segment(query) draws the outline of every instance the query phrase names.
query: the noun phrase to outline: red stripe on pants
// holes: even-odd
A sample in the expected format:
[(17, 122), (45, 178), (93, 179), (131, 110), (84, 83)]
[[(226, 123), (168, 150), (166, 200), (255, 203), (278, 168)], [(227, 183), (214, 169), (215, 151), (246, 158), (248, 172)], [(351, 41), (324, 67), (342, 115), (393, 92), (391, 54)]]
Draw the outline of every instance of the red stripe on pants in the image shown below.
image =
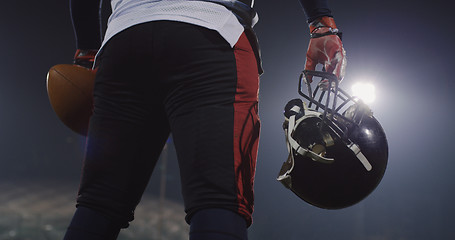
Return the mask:
[(234, 148), (235, 170), (238, 191), (237, 196), (239, 203), (239, 213), (247, 217), (248, 225), (250, 225), (252, 221), (251, 215), (253, 211), (254, 199), (254, 194), (253, 189), (259, 138), (260, 124), (258, 113), (258, 100), (259, 78), (256, 59), (252, 48), (244, 32), (234, 47), (237, 71), (237, 83), (234, 107)]

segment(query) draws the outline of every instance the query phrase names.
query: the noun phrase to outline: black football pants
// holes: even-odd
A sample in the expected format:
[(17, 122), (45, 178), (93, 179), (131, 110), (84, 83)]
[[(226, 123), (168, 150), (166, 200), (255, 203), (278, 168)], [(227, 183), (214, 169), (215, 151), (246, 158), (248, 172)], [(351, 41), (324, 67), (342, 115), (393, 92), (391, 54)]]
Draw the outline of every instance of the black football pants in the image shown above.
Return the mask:
[(140, 200), (164, 145), (171, 132), (177, 153), (187, 222), (191, 223), (191, 217), (201, 209), (223, 209), (239, 214), (250, 226), (253, 209), (253, 185), (259, 136), (258, 99), (258, 89), (259, 79), (256, 58), (249, 42), (244, 33), (233, 48), (215, 31), (189, 24), (169, 21), (155, 21), (134, 26), (114, 36), (107, 44), (97, 60), (99, 68), (96, 76), (94, 92), (94, 112), (90, 121), (83, 172), (76, 206), (87, 208), (99, 213), (121, 227), (127, 227), (134, 217), (133, 212)]

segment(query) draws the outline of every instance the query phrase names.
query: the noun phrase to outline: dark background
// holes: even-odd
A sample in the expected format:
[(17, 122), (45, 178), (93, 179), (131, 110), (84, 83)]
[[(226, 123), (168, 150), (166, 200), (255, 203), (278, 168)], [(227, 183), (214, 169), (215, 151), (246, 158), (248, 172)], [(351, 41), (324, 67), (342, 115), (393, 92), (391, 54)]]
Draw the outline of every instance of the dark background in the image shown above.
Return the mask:
[[(452, 78), (454, 66), (454, 49), (453, 12), (448, 1), (394, 1), (390, 0), (376, 1), (329, 1), (338, 26), (344, 33), (343, 41), (348, 57), (347, 74), (341, 86), (348, 90), (354, 82), (362, 80), (374, 82), (378, 98), (370, 105), (386, 132), (389, 143), (389, 165), (383, 180), (376, 190), (360, 204), (341, 210), (322, 210), (304, 203), (275, 180), (279, 169), (287, 156), (281, 124), (283, 120), (282, 109), (288, 100), (297, 97), (297, 81), (304, 64), (304, 58), (309, 38), (304, 14), (297, 0), (281, 1), (257, 1), (256, 8), (261, 19), (255, 28), (261, 43), (265, 74), (261, 77), (260, 104), (262, 130), (256, 180), (256, 203), (254, 224), (250, 229), (250, 239), (366, 239), (370, 240), (403, 239), (455, 239), (454, 206), (455, 160), (453, 156), (455, 128), (453, 124), (452, 104), (455, 98), (452, 94), (455, 84)], [(1, 183), (24, 182), (55, 182), (66, 183), (76, 191), (85, 140), (69, 130), (59, 121), (49, 104), (45, 84), (46, 71), (55, 64), (71, 62), (75, 48), (67, 0), (46, 1), (5, 1), (0, 10), (0, 177)], [(177, 201), (181, 199), (175, 154), (171, 142), (167, 170), (167, 197)], [(148, 190), (149, 194), (158, 194), (160, 172), (157, 167)]]

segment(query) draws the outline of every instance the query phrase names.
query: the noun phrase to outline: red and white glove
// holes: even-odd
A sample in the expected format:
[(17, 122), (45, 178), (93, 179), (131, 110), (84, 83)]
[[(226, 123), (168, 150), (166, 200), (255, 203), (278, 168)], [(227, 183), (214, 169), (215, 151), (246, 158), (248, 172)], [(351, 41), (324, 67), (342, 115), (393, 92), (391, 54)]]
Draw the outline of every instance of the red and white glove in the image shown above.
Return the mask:
[(99, 50), (91, 49), (87, 50), (77, 49), (75, 54), (73, 64), (79, 65), (87, 68), (92, 69), (94, 63), (95, 57), (98, 51)]
[[(306, 56), (305, 70), (315, 70), (317, 64), (322, 64), (326, 72), (332, 73), (337, 76), (339, 81), (341, 81), (345, 75), (346, 59), (346, 55), (340, 36), (341, 36), (332, 17), (323, 16), (310, 23), (310, 29), (311, 37)], [(313, 77), (308, 76), (307, 80), (311, 82)]]

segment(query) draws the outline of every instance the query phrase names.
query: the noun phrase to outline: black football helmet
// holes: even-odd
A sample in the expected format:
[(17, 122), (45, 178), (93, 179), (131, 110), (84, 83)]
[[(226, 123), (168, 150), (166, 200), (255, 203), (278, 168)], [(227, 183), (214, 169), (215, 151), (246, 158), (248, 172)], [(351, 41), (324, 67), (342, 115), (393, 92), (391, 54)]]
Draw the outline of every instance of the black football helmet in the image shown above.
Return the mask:
[[(283, 126), (285, 133), (289, 155), (287, 160), (282, 166), (277, 180), (303, 200), (315, 206), (326, 209), (338, 209), (347, 207), (359, 202), (372, 192), (380, 182), (385, 172), (388, 159), (388, 145), (385, 132), (367, 105), (359, 99), (353, 97), (338, 87), (337, 77), (331, 73), (305, 70), (301, 75), (299, 81), (299, 94), (307, 100), (305, 102), (300, 99), (294, 99), (288, 102), (284, 110), (285, 120)], [(311, 88), (311, 83), (306, 79), (309, 75), (322, 78), (313, 92)], [(301, 90), (304, 84), (308, 90), (308, 95)]]

